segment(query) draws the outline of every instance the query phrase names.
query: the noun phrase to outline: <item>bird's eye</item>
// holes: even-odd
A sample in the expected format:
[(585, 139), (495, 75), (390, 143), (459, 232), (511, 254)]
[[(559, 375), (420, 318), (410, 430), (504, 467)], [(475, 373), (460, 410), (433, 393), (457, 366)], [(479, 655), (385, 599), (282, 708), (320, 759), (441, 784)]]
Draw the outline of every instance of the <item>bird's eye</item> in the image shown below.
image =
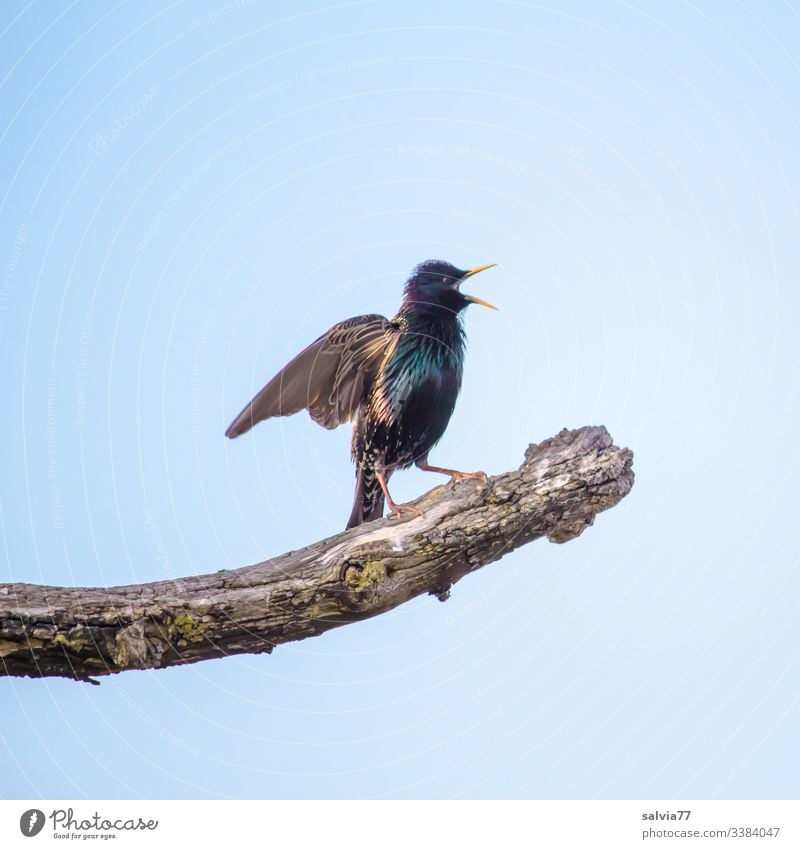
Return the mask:
[(447, 284), (449, 279), (447, 276), (443, 276), (442, 278), (442, 282), (446, 284)]

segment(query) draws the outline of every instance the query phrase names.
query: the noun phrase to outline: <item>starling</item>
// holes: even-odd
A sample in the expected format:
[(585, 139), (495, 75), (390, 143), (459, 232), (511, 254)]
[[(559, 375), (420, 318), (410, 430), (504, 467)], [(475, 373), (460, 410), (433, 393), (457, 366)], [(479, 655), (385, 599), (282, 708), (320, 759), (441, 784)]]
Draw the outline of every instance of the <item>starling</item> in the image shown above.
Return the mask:
[(347, 528), (382, 517), (385, 502), (393, 513), (422, 514), (414, 505), (394, 502), (386, 484), (394, 471), (416, 465), (419, 469), (450, 475), (452, 480), (487, 477), (483, 472), (469, 473), (428, 465), (429, 450), (442, 438), (453, 411), (462, 380), (465, 337), (460, 315), (467, 304), (474, 303), (497, 309), (487, 302), (459, 291), (463, 281), (495, 264), (482, 265), (466, 271), (440, 260), (428, 260), (416, 266), (406, 283), (402, 305), (393, 320), (373, 313), (339, 322), (289, 362), (242, 411), (225, 432), (232, 439), (266, 418), (290, 415), (306, 408), (312, 419), (330, 430), (347, 421), (353, 421), (352, 453), (357, 478), (354, 502)]

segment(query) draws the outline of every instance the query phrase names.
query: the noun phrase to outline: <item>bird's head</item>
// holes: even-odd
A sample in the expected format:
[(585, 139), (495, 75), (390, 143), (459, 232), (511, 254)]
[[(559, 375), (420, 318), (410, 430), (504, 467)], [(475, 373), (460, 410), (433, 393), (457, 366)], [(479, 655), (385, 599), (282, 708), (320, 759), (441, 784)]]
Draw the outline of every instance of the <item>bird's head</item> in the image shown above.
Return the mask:
[(468, 270), (460, 269), (447, 262), (439, 260), (426, 260), (415, 267), (406, 283), (404, 302), (413, 308), (422, 309), (427, 307), (444, 309), (456, 314), (472, 302), (494, 309), (498, 309), (483, 299), (462, 293), (459, 288), (464, 281), (483, 270), (494, 267), (494, 263), (482, 265)]

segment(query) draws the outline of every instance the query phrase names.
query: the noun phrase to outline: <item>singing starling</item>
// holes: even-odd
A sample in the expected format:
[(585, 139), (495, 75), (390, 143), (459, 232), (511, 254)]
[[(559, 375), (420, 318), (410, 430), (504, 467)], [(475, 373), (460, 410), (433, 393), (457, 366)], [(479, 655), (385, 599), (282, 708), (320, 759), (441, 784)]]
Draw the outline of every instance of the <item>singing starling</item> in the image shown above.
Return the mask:
[(428, 465), (428, 452), (442, 437), (453, 411), (462, 380), (465, 338), (460, 314), (468, 304), (475, 303), (495, 309), (490, 303), (460, 292), (462, 282), (495, 264), (482, 265), (466, 271), (440, 260), (428, 260), (416, 266), (406, 283), (402, 305), (393, 320), (373, 313), (348, 319), (333, 326), (283, 368), (242, 411), (225, 432), (229, 438), (237, 437), (262, 420), (307, 409), (312, 419), (330, 430), (347, 421), (353, 421), (352, 453), (357, 479), (354, 501), (347, 528), (382, 517), (385, 501), (392, 512), (422, 514), (414, 505), (394, 502), (386, 485), (393, 471), (416, 465), (419, 469), (450, 475), (452, 480), (487, 477), (483, 472), (469, 473)]

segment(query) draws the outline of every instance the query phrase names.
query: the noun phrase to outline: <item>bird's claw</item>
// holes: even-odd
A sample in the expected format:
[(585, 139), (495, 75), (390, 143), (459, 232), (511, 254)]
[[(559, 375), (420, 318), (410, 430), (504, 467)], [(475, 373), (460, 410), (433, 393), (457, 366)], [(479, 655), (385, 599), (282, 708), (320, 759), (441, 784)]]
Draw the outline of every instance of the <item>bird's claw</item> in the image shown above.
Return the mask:
[(391, 514), (399, 518), (403, 512), (413, 513), (415, 517), (422, 517), (424, 514), (422, 510), (409, 503), (401, 503), (399, 504), (393, 503), (390, 505)]
[(476, 472), (455, 472), (451, 474), (451, 482), (455, 483), (462, 480), (469, 479), (476, 479), (485, 483), (488, 479), (487, 474), (481, 470)]

